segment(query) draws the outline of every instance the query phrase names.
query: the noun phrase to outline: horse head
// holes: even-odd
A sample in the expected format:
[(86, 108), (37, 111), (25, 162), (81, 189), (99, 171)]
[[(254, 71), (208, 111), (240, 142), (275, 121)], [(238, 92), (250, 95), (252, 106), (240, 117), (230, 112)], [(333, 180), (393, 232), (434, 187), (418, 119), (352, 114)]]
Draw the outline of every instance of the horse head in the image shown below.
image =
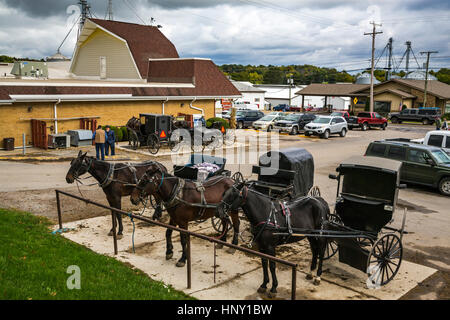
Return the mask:
[(155, 194), (158, 190), (162, 182), (164, 171), (161, 165), (156, 162), (150, 165), (143, 176), (139, 180), (136, 186), (133, 190), (130, 197), (130, 201), (135, 205), (137, 205), (150, 195)]
[(222, 200), (217, 209), (220, 217), (226, 216), (229, 211), (234, 211), (244, 204), (247, 197), (248, 190), (246, 186), (245, 182), (237, 182), (223, 193)]
[(84, 174), (89, 170), (89, 166), (86, 158), (87, 152), (83, 154), (81, 150), (80, 149), (78, 156), (75, 158), (71, 160), (70, 167), (66, 175), (66, 179), (67, 183), (71, 184), (72, 183), (79, 177)]

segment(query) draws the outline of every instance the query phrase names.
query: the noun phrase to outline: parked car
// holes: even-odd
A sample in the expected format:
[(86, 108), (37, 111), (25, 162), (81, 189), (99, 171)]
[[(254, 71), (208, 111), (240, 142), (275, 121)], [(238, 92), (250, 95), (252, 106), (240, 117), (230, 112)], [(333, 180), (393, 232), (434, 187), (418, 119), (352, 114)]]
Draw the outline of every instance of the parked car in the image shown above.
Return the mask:
[(435, 131), (430, 131), (426, 134), (425, 138), (411, 140), (411, 142), (420, 143), (426, 145), (428, 145), (437, 147), (441, 147), (446, 153), (450, 155), (450, 131), (442, 130), (433, 130)]
[(361, 128), (361, 130), (365, 131), (373, 127), (379, 127), (385, 130), (388, 124), (387, 119), (383, 117), (376, 112), (360, 112), (356, 117), (352, 116), (348, 118), (347, 123), (348, 121), (348, 127), (351, 131), (354, 128)]
[(300, 106), (293, 106), (293, 105), (289, 107), (289, 111), (294, 112), (300, 112), (302, 111), (302, 107)]
[(337, 116), (317, 116), (313, 121), (306, 125), (304, 129), (306, 136), (314, 135), (318, 135), (322, 138), (328, 139), (331, 134), (338, 134), (342, 137), (345, 137), (346, 133), (347, 133), (348, 129), (347, 123), (343, 117)]
[(287, 132), (294, 135), (298, 134), (300, 130), (303, 130), (306, 124), (307, 124), (314, 120), (316, 116), (312, 114), (298, 113), (294, 113), (288, 115), (280, 120), (276, 121), (273, 128), (281, 132)]
[(402, 123), (402, 121), (408, 121), (421, 122), (425, 125), (432, 124), (436, 121), (436, 119), (441, 117), (440, 109), (436, 108), (414, 108), (410, 109), (405, 109), (400, 112), (392, 113), (389, 114), (389, 117), (392, 123)]
[(285, 111), (290, 111), (290, 106), (286, 104), (278, 104), (277, 106), (273, 107), (273, 111), (282, 111), (287, 112)]
[(265, 116), (265, 115), (262, 111), (248, 110), (238, 110), (236, 113), (236, 125), (238, 129), (242, 129), (243, 128), (252, 126), (253, 122), (254, 122)]
[(274, 123), (279, 120), (280, 120), (285, 116), (281, 115), (265, 115), (265, 116), (256, 121), (252, 123), (253, 128), (257, 130), (265, 130), (269, 132), (274, 128)]
[(347, 122), (350, 116), (349, 112), (345, 111), (336, 111), (332, 113), (331, 112), (330, 116), (339, 116), (343, 117)]
[(271, 112), (267, 115), (276, 115), (285, 116), (288, 114), (284, 112), (280, 112), (274, 111), (276, 112)]
[(371, 156), (380, 157), (397, 160), (403, 162), (400, 179), (403, 182), (424, 185), (437, 188), (443, 195), (450, 196), (450, 157), (441, 148), (408, 142), (390, 141), (383, 140), (370, 143), (366, 151), (365, 156)]

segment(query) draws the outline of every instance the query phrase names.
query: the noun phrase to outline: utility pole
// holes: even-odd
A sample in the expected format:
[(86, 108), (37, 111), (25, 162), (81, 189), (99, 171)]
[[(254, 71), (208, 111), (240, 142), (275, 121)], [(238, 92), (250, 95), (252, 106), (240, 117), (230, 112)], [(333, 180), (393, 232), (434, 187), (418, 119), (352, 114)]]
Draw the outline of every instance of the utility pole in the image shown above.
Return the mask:
[(81, 16), (79, 25), (78, 36), (79, 36), (84, 25), (86, 19), (91, 17), (90, 10), (90, 6), (87, 2), (87, 0), (79, 0), (79, 4), (81, 5)]
[(373, 25), (373, 31), (370, 33), (364, 33), (364, 35), (371, 35), (372, 37), (372, 44), (371, 65), (371, 72), (370, 93), (370, 112), (373, 112), (374, 110), (373, 90), (374, 80), (374, 62), (375, 44), (375, 40), (376, 34), (380, 34), (383, 32), (381, 31), (376, 31), (376, 27), (378, 26), (382, 26), (381, 24), (377, 24), (373, 21), (369, 23)]
[(389, 38), (388, 47), (388, 68), (386, 80), (391, 80), (392, 72), (391, 67), (392, 69), (392, 60), (393, 42), (393, 38), (391, 37)]
[(409, 63), (411, 48), (411, 41), (408, 41), (405, 43), (407, 47), (406, 52), (406, 67), (405, 71), (406, 73), (405, 78), (408, 78), (409, 68)]
[(293, 83), (293, 79), (291, 74), (287, 81), (289, 85), (289, 106), (291, 106), (291, 90)]
[(423, 107), (426, 107), (427, 103), (427, 95), (428, 77), (428, 73), (430, 56), (431, 54), (438, 53), (438, 51), (426, 51), (424, 52), (420, 52), (421, 55), (426, 54), (427, 54), (427, 58), (425, 75), (425, 79), (424, 96)]
[(107, 9), (108, 20), (112, 21), (113, 19), (113, 11), (112, 0), (108, 0), (108, 11)]

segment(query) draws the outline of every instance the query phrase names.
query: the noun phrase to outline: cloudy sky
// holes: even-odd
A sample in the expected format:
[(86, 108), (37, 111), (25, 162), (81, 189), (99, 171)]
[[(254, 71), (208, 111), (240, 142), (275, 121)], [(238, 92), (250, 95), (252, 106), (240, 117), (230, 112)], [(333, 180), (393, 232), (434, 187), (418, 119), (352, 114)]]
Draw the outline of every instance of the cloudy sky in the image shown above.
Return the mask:
[[(411, 41), (413, 50), (420, 65), (426, 60), (419, 52), (429, 50), (438, 50), (430, 65), (435, 68), (450, 67), (450, 0), (406, 0), (400, 1), (384, 0), (262, 0), (113, 0), (114, 20), (150, 24), (151, 17), (156, 18), (156, 24), (163, 25), (162, 32), (176, 45), (181, 57), (211, 57), (216, 64), (234, 63), (239, 64), (268, 65), (309, 64), (355, 71), (369, 66), (371, 38), (362, 34), (371, 31), (370, 20), (382, 23), (380, 30), (384, 32), (376, 37), (376, 56), (380, 55), (389, 38), (394, 38), (394, 58), (399, 62), (405, 50), (405, 41)], [(42, 58), (53, 54), (79, 15), (77, 0), (0, 0), (0, 54), (22, 57)], [(90, 0), (92, 16), (105, 19), (108, 0)], [(72, 56), (76, 35), (76, 26), (60, 51), (67, 56)], [(385, 67), (385, 61), (381, 58), (378, 66)], [(409, 66), (418, 67), (414, 59)]]

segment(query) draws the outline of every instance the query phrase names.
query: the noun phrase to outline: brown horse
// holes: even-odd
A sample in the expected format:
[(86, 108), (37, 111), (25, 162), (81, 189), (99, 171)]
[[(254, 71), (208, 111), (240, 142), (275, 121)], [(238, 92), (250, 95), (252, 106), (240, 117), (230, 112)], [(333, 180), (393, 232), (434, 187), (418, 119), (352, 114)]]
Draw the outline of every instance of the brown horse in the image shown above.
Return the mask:
[[(140, 178), (145, 174), (146, 170), (156, 165), (162, 172), (166, 173), (167, 169), (162, 164), (152, 161), (134, 164), (114, 163), (98, 160), (93, 157), (90, 157), (80, 151), (77, 157), (71, 161), (71, 165), (66, 176), (66, 181), (71, 184), (84, 174), (89, 173), (98, 181), (104, 192), (110, 206), (121, 210), (121, 198), (130, 195)], [(113, 212), (119, 227), (118, 230), (118, 239), (122, 238), (123, 232), (122, 215)], [(155, 219), (160, 217), (162, 212), (159, 199), (155, 197), (157, 204), (153, 218)], [(113, 235), (113, 228), (108, 235)]]
[[(160, 167), (155, 164), (150, 167), (134, 189), (131, 194), (131, 202), (135, 205), (139, 203), (140, 199), (149, 195), (159, 196), (162, 200), (170, 217), (170, 225), (179, 227), (187, 230), (189, 221), (208, 219), (216, 215), (216, 205), (221, 202), (223, 193), (233, 185), (234, 181), (230, 178), (222, 176), (213, 177), (201, 184), (179, 178), (163, 172)], [(238, 210), (230, 211), (234, 232), (232, 243), (238, 244), (239, 226)], [(166, 234), (166, 261), (173, 257), (172, 230), (167, 229)], [(181, 242), (183, 253), (176, 266), (181, 267), (185, 266), (186, 256), (187, 234), (180, 233)], [(228, 219), (224, 217), (222, 220), (223, 230), (220, 240), (226, 241), (226, 234), (228, 230)], [(211, 204), (207, 208), (205, 204)], [(234, 250), (228, 250), (231, 254)], [(205, 207), (197, 206), (200, 204)]]

